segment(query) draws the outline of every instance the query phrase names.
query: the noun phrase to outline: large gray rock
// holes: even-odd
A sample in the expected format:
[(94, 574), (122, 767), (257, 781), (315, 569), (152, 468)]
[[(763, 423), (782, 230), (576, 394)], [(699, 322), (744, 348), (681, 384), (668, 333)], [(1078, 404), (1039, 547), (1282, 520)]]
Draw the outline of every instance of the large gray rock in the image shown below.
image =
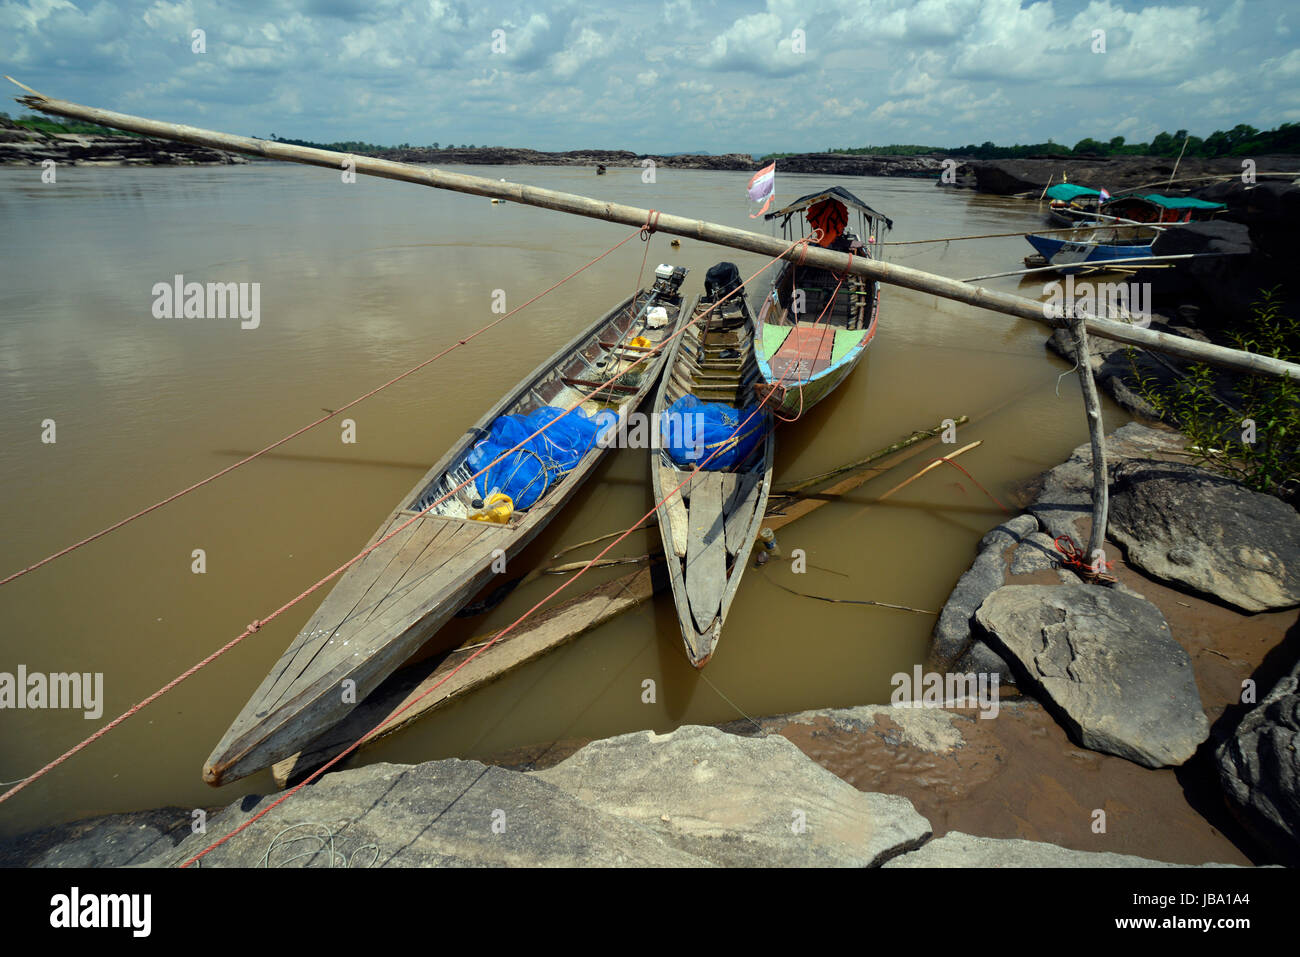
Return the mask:
[[(1009, 868), (1071, 867), (1088, 868), (1151, 868), (1196, 866), (1166, 863), (1136, 856), (1107, 852), (1089, 852), (1073, 850), (1051, 844), (1015, 839), (997, 839), (973, 836), (956, 830), (928, 843), (919, 849), (887, 862), (884, 867), (923, 868)], [(1234, 866), (1226, 864), (1208, 864), (1199, 866), (1222, 867)]]
[(1004, 522), (987, 533), (981, 540), (976, 558), (969, 569), (959, 578), (941, 612), (933, 632), (932, 658), (944, 670), (964, 672), (995, 671), (1009, 677), (1010, 669), (972, 633), (972, 616), (989, 594), (1005, 584), (1009, 569), (1006, 554), (1010, 546), (1017, 546), (1038, 532), (1038, 522), (1032, 515), (1022, 514)]
[(1220, 778), (1231, 804), (1245, 824), (1267, 845), (1276, 849), (1280, 856), (1293, 862), (1300, 862), (1300, 666), (1299, 662), (1241, 722), (1231, 737), (1219, 746), (1216, 752)]
[(1254, 491), (1238, 482), (1189, 465), (1136, 459), (1122, 464), (1113, 471), (1109, 535), (1124, 548), (1128, 562), (1159, 579), (1188, 587), (1251, 613), (1300, 605), (1300, 513), (1277, 498)]
[(817, 764), (781, 735), (746, 739), (711, 728), (687, 726), (665, 735), (641, 732), (593, 742), (563, 762), (534, 776), (565, 790), (586, 805), (623, 817), (658, 834), (684, 852), (724, 866), (873, 866), (928, 839), (931, 826), (904, 797), (861, 792)]
[[(202, 859), (203, 867), (242, 867), (271, 866), (319, 867), (332, 866), (438, 867), (455, 866), (707, 866), (708, 862), (672, 847), (660, 835), (616, 815), (593, 809), (535, 776), (453, 758), (412, 766), (380, 764), (329, 775), (301, 791)], [(231, 805), (208, 822), (206, 835), (192, 835), (174, 849), (150, 859), (146, 866), (176, 866), (243, 823), (275, 799), (252, 797)]]
[[(712, 728), (688, 726), (666, 735), (642, 732), (594, 742), (547, 771), (526, 773), (454, 759), (409, 766), (382, 764), (336, 773), (301, 791), (203, 858), (203, 866), (696, 866), (872, 866), (929, 838), (931, 827), (904, 797), (862, 793), (817, 764), (783, 737), (745, 738)], [(146, 866), (176, 866), (251, 818), (274, 799), (251, 796), (226, 808), (208, 821), (206, 831), (146, 860)]]
[(1209, 734), (1188, 654), (1173, 640), (1160, 610), (1141, 598), (1100, 586), (1076, 585), (1008, 585), (993, 592), (976, 613), (976, 621), (988, 634), (992, 645), (1018, 669), (1025, 686), (1040, 693), (1073, 738), (1085, 747), (1124, 757), (1151, 768), (1183, 764)]
[(174, 846), (190, 832), (192, 810), (174, 807), (122, 814), (111, 814), (41, 829), (0, 843), (0, 867), (32, 867), (71, 868), (128, 866), (148, 859)]
[[(1066, 461), (1045, 473), (1041, 479), (1041, 487), (1029, 510), (1036, 517), (1048, 536), (1054, 540), (1063, 535), (1070, 535), (1077, 543), (1086, 544), (1091, 523), (1093, 474), (1090, 444), (1084, 443), (1073, 450)], [(1133, 458), (1152, 458), (1159, 453), (1175, 452), (1182, 449), (1185, 441), (1180, 434), (1167, 429), (1155, 429), (1130, 422), (1104, 438), (1108, 468), (1114, 468), (1122, 461)]]

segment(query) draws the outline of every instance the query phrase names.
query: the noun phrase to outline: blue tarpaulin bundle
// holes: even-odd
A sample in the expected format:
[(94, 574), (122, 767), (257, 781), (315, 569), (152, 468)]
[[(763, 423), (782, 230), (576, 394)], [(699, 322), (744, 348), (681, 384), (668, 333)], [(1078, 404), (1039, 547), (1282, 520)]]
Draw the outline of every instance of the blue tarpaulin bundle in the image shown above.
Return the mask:
[[(740, 465), (765, 437), (766, 417), (758, 413), (759, 405), (755, 404), (740, 410), (723, 403), (704, 403), (692, 395), (685, 395), (670, 406), (663, 414), (659, 427), (662, 444), (676, 465), (686, 468), (697, 465), (708, 471), (725, 471)], [(733, 436), (737, 439), (733, 446), (729, 442)]]
[[(480, 497), (485, 499), (494, 489), (512, 498), (516, 510), (529, 508), (561, 477), (570, 470), (595, 446), (600, 428), (597, 420), (576, 409), (566, 415), (563, 409), (547, 406), (525, 415), (507, 415), (498, 417), (489, 428), (488, 435), (475, 445), (467, 460), (470, 469), (476, 473), (505, 453), (505, 457), (475, 478), (475, 487)], [(551, 422), (555, 422), (538, 436), (528, 437)]]

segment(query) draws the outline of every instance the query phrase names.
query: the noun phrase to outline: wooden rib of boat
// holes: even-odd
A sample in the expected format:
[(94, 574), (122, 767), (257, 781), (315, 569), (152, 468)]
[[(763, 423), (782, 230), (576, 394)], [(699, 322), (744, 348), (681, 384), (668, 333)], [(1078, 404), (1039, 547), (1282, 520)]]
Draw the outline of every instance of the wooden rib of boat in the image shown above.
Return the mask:
[[(830, 271), (783, 261), (755, 322), (753, 345), (760, 381), (755, 387), (760, 398), (774, 391), (769, 406), (783, 418), (797, 417), (833, 391), (855, 368), (875, 336), (879, 309), (879, 285), (857, 276), (842, 277)], [(764, 218), (782, 217), (782, 235), (791, 239), (792, 219), (802, 227), (804, 222), (823, 231), (821, 246), (870, 258), (883, 234), (893, 222), (841, 187), (831, 187), (801, 198)], [(850, 208), (858, 214), (858, 235), (846, 228)]]
[[(736, 437), (743, 440), (752, 430), (762, 430), (762, 438), (745, 459), (724, 470), (696, 469), (676, 463), (666, 447), (652, 450), (651, 478), (672, 593), (687, 655), (694, 668), (702, 668), (713, 655), (761, 525), (770, 489), (774, 454), (773, 417), (765, 405), (746, 423), (745, 406), (753, 406), (753, 387), (759, 377), (750, 342), (754, 326), (742, 291), (687, 328), (672, 346), (653, 408), (663, 435), (671, 427), (661, 415), (687, 394), (705, 403), (724, 403), (737, 411)], [(692, 315), (704, 314), (731, 288), (717, 287), (695, 302)], [(699, 459), (705, 461), (713, 450), (704, 446)], [(685, 481), (679, 491), (664, 497)]]
[(427, 641), (494, 576), (494, 560), (515, 556), (551, 519), (590, 475), (607, 449), (596, 443), (530, 507), (516, 510), (503, 525), (468, 518), (480, 505), (474, 481), (452, 493), (474, 473), (466, 460), (499, 416), (529, 413), (547, 407), (567, 409), (602, 383), (619, 378), (579, 407), (588, 416), (611, 410), (623, 421), (655, 387), (667, 349), (645, 360), (646, 353), (674, 333), (682, 315), (681, 285), (686, 268), (659, 267), (654, 285), (621, 302), (586, 328), (503, 397), (424, 476), (378, 528), (368, 546), (406, 525), (345, 572), (251, 697), (210, 756), (202, 772), (207, 783), (218, 786), (257, 771), (291, 755), (325, 733)]

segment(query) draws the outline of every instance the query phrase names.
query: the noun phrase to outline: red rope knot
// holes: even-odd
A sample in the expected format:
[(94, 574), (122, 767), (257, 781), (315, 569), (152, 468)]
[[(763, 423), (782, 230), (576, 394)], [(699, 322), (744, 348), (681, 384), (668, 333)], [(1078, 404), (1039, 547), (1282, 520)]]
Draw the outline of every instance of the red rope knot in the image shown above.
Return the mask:
[(265, 622), (264, 620), (255, 619), (246, 627), (246, 632), (250, 634), (257, 633)]
[(641, 230), (640, 237), (643, 242), (648, 242), (652, 234), (657, 231), (660, 214), (658, 210), (650, 209), (646, 223)]
[(1088, 562), (1082, 548), (1068, 534), (1057, 537), (1054, 541), (1055, 548), (1062, 556), (1061, 564), (1072, 569), (1089, 581), (1117, 581), (1112, 577), (1104, 573), (1113, 567), (1113, 563), (1100, 558), (1096, 564)]

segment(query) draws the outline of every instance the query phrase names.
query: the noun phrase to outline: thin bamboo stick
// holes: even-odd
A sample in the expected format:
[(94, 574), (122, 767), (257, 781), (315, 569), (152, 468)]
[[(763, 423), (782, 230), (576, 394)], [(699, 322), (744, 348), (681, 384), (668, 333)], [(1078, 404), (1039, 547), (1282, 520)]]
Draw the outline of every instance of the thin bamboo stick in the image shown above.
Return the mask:
[[(396, 162), (234, 135), (185, 125), (173, 124), (54, 99), (32, 91), (16, 100), (31, 109), (161, 138), (271, 159), (290, 161), (337, 170), (348, 168), (356, 173), (510, 201), (631, 226), (646, 226), (659, 231), (840, 272), (911, 289), (1058, 328), (1069, 325), (1066, 315), (1054, 315), (1040, 302), (918, 270), (812, 246), (789, 249), (784, 241), (736, 228), (577, 195)], [(1087, 327), (1089, 334), (1246, 372), (1300, 379), (1300, 364), (1196, 341), (1109, 319), (1088, 318)]]

